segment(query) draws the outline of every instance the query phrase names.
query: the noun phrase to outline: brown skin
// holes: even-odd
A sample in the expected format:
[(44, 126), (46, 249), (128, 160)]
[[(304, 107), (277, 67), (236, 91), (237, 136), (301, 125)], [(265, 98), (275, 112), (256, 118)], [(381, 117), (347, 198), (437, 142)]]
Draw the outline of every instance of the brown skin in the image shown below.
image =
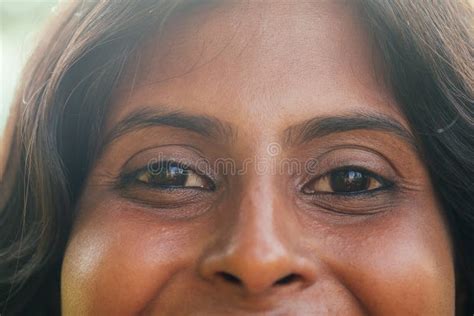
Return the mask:
[[(114, 101), (107, 125), (107, 132), (137, 110), (179, 111), (188, 115), (206, 115), (230, 125), (232, 132), (227, 138), (217, 135), (204, 135), (178, 127), (150, 126), (122, 134), (106, 145), (90, 174), (78, 208), (79, 214), (67, 248), (62, 270), (62, 309), (64, 314), (117, 315), (244, 315), (450, 315), (454, 314), (454, 273), (450, 239), (427, 172), (416, 150), (404, 139), (392, 133), (377, 130), (361, 129), (329, 134), (303, 142), (285, 138), (287, 129), (309, 119), (365, 112), (385, 115), (409, 129), (389, 90), (376, 79), (372, 46), (354, 11), (349, 7), (329, 2), (281, 2), (269, 4), (259, 1), (211, 8), (201, 7), (167, 25), (163, 37), (151, 39), (144, 48), (140, 63), (132, 65)], [(191, 166), (203, 157), (211, 167), (218, 158), (231, 158), (238, 167), (253, 159), (243, 174), (223, 174), (214, 169), (195, 179), (215, 183), (215, 190), (182, 188), (173, 191), (133, 184), (123, 187), (116, 185), (120, 175), (143, 167), (154, 157), (179, 160)], [(332, 194), (310, 194), (303, 189), (327, 190), (329, 183), (319, 176), (343, 166), (358, 166), (393, 182), (394, 186), (369, 194), (346, 197)], [(280, 163), (283, 158), (292, 158), (302, 163), (311, 159), (318, 161), (316, 174), (258, 172), (255, 168), (255, 158), (267, 165)], [(268, 149), (274, 142), (280, 146), (275, 156)]]

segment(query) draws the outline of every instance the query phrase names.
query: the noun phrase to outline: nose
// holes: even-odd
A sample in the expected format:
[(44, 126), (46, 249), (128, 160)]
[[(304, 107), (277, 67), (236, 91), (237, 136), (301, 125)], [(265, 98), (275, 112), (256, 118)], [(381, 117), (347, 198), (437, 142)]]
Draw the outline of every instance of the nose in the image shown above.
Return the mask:
[[(259, 251), (247, 249), (243, 247), (239, 247), (223, 253), (207, 257), (202, 265), (201, 274), (207, 279), (213, 282), (218, 287), (232, 287), (251, 295), (256, 295), (286, 289), (293, 291), (298, 291), (312, 284), (316, 276), (314, 270), (309, 262), (306, 262), (300, 258), (293, 257), (288, 253), (272, 251), (278, 249), (263, 249)], [(253, 245), (253, 249), (259, 246)]]
[[(298, 249), (298, 234), (291, 230), (291, 225), (281, 208), (276, 207), (279, 203), (268, 190), (264, 192), (259, 190), (254, 194), (244, 197), (236, 210), (237, 214), (234, 224), (227, 226), (215, 245), (210, 248), (201, 260), (199, 267), (201, 276), (218, 288), (229, 288), (241, 291), (249, 295), (255, 295), (283, 290), (292, 291), (298, 291), (315, 283), (317, 266), (310, 260), (309, 254)], [(286, 219), (278, 219), (279, 214)]]

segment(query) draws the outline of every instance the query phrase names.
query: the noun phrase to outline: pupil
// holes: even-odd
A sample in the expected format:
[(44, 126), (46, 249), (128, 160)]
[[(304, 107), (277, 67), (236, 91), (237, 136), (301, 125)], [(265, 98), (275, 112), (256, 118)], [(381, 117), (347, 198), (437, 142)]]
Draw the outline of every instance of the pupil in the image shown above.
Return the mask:
[(359, 171), (351, 170), (340, 170), (342, 171), (337, 171), (331, 174), (330, 180), (330, 184), (331, 188), (334, 192), (344, 192), (346, 193), (351, 192), (355, 192), (367, 190), (369, 183), (369, 177), (363, 173)]
[(150, 183), (159, 186), (183, 186), (186, 182), (187, 178), (187, 174), (186, 170), (175, 163), (167, 163), (163, 164), (155, 165), (153, 169)]

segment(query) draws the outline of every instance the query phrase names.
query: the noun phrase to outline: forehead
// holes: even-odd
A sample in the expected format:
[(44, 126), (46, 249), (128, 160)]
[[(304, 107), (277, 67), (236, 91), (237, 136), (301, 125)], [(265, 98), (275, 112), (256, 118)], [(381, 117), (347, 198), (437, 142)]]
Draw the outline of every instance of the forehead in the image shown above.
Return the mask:
[(161, 31), (153, 35), (141, 48), (135, 59), (130, 62), (120, 88), (116, 94), (110, 124), (118, 121), (132, 112), (145, 106), (164, 105), (169, 108), (193, 113), (210, 115), (250, 130), (261, 129), (282, 129), (291, 122), (314, 116), (373, 111), (394, 116), (404, 123), (387, 89), (377, 80), (376, 69), (377, 53), (353, 6), (343, 1), (282, 1), (239, 1), (202, 4), (181, 10), (172, 15)]

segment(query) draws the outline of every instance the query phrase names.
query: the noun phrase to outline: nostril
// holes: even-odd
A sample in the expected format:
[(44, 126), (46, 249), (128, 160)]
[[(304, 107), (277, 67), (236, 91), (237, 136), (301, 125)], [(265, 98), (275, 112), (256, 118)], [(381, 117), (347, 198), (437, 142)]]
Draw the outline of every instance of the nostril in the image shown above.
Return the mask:
[(286, 285), (294, 282), (301, 278), (296, 274), (293, 273), (281, 278), (274, 283), (274, 285), (280, 285), (278, 286), (285, 285)]
[(231, 283), (236, 284), (241, 284), (241, 280), (237, 277), (229, 273), (223, 272), (216, 273), (225, 280)]

